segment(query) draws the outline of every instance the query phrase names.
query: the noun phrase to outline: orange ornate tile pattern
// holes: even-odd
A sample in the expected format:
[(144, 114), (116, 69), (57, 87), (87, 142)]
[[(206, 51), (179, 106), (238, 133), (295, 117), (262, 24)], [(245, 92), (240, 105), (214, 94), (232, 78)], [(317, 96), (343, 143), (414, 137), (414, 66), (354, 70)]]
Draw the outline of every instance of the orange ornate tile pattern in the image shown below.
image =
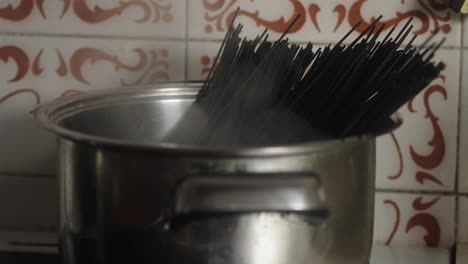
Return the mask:
[(122, 61), (117, 55), (98, 48), (90, 47), (82, 47), (75, 50), (70, 57), (64, 57), (62, 53), (59, 49), (55, 49), (56, 57), (58, 64), (57, 69), (44, 68), (43, 64), (42, 55), (44, 48), (41, 48), (39, 52), (31, 57), (20, 47), (16, 46), (4, 46), (0, 48), (0, 57), (5, 63), (10, 61), (18, 66), (15, 75), (8, 80), (8, 83), (13, 83), (20, 82), (25, 78), (28, 73), (39, 77), (44, 74), (44, 71), (53, 72), (60, 78), (70, 76), (76, 81), (87, 85), (91, 85), (90, 81), (84, 75), (83, 68), (87, 62), (93, 64), (104, 61), (114, 68), (115, 71), (125, 71), (133, 73), (138, 73), (141, 75), (133, 82), (126, 83), (122, 80), (122, 84), (135, 84), (133, 85), (162, 81), (170, 81), (169, 73), (168, 50), (164, 48), (158, 49), (144, 50), (140, 48), (133, 49), (138, 59), (137, 64), (128, 64)]
[(395, 245), (435, 247), (450, 247), (455, 241), (455, 196), (426, 195), (401, 194), (387, 193), (376, 193), (376, 200), (375, 225), (374, 237), (375, 243), (388, 246)]
[[(85, 0), (63, 0), (60, 18), (62, 18), (70, 13), (72, 13), (81, 20), (88, 23), (98, 23), (112, 18), (112, 17), (121, 15), (126, 9), (133, 7), (137, 7), (141, 9), (143, 13), (142, 17), (135, 20), (138, 23), (144, 23), (150, 20), (154, 23), (162, 21), (165, 22), (171, 22), (174, 18), (172, 14), (171, 15), (172, 4), (169, 2), (161, 0), (134, 0), (126, 2), (121, 2), (110, 8), (103, 8), (99, 5), (95, 5), (94, 8)], [(45, 19), (48, 17), (44, 7), (45, 0), (22, 0), (15, 6), (11, 3), (6, 3), (0, 9), (0, 18), (11, 21), (21, 21), (27, 19), (35, 9), (40, 13), (41, 17)]]
[(387, 189), (455, 191), (456, 162), (457, 158), (457, 137), (458, 111), (460, 59), (460, 51), (441, 50), (436, 58), (446, 63), (446, 68), (438, 79), (436, 80), (420, 94), (400, 110), (404, 120), (403, 126), (388, 136), (383, 137), (378, 140), (377, 151), (377, 187)]
[(189, 9), (194, 11), (189, 14), (190, 25), (189, 32), (191, 37), (199, 39), (203, 38), (220, 39), (232, 19), (236, 8), (240, 5), (239, 21), (247, 25), (249, 35), (257, 34), (260, 28), (267, 28), (273, 33), (281, 34), (293, 20), (296, 15), (301, 14), (300, 18), (291, 30), (290, 39), (297, 41), (330, 42), (335, 42), (346, 32), (360, 21), (364, 21), (357, 29), (358, 33), (365, 29), (377, 16), (384, 15), (383, 23), (387, 24), (389, 28), (393, 26), (397, 27), (404, 23), (409, 17), (414, 17), (416, 26), (414, 33), (420, 35), (428, 35), (437, 31), (448, 38), (447, 45), (455, 46), (460, 45), (460, 17), (447, 9), (438, 0), (392, 1), (385, 2), (385, 9), (381, 8), (382, 2), (377, 0), (353, 0), (349, 1), (337, 0), (328, 1), (324, 0), (280, 0), (272, 1), (250, 0), (198, 0), (189, 2)]
[(185, 1), (175, 0), (135, 0), (123, 1), (109, 0), (105, 1), (83, 0), (64, 0), (59, 2), (52, 0), (5, 0), (0, 3), (0, 31), (19, 32), (37, 32), (59, 34), (115, 35), (124, 36), (169, 37), (183, 37), (185, 33)]
[[(0, 152), (0, 173), (46, 174), (54, 172), (53, 138), (40, 129), (28, 115), (29, 111), (36, 105), (51, 99), (58, 97), (95, 89), (119, 87), (123, 85), (137, 85), (165, 81), (179, 81), (185, 78), (183, 71), (184, 65), (184, 44), (177, 42), (151, 41), (128, 41), (81, 38), (55, 38), (11, 36), (3, 37), (0, 46), (0, 123), (2, 127), (0, 134), (0, 145), (5, 147)], [(16, 142), (26, 143), (18, 146)]]

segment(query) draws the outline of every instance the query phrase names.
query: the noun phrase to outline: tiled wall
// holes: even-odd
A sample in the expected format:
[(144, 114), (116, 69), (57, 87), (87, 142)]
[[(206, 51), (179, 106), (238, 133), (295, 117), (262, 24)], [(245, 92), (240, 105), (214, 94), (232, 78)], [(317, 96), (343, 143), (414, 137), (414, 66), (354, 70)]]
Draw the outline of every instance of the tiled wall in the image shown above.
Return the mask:
[[(255, 36), (265, 27), (269, 28), (272, 37), (279, 36), (297, 12), (303, 14), (288, 38), (299, 43), (312, 41), (320, 45), (335, 42), (359, 20), (363, 20), (365, 24), (382, 13), (387, 24), (401, 27), (409, 16), (415, 16), (415, 33), (420, 34), (419, 43), (439, 28), (439, 36), (448, 38), (437, 58), (447, 65), (441, 76), (401, 111), (406, 123), (397, 131), (378, 140), (378, 151), (375, 243), (381, 245), (451, 248), (458, 242), (468, 244), (468, 162), (464, 162), (468, 155), (468, 90), (468, 58), (468, 20), (446, 10), (438, 0), (249, 0), (108, 0), (104, 1), (90, 0), (21, 0), (1, 0), (0, 8), (0, 173), (3, 177), (0, 195), (0, 206), (5, 201), (17, 200), (18, 207), (0, 207), (0, 229), (37, 229), (33, 216), (23, 213), (31, 208), (31, 201), (15, 197), (50, 191), (53, 187), (44, 187), (31, 177), (46, 178), (54, 172), (53, 138), (37, 126), (28, 115), (28, 111), (38, 103), (77, 92), (119, 86), (125, 84), (141, 84), (159, 81), (204, 78), (211, 66), (230, 17), (237, 6), (242, 6), (239, 21), (245, 25), (245, 36)], [(50, 205), (53, 198), (38, 195), (33, 207)], [(14, 217), (1, 217), (6, 211), (21, 221), (11, 221)], [(468, 255), (466, 246), (460, 245), (458, 251)], [(18, 181), (34, 187), (20, 187)], [(46, 222), (47, 217), (38, 221)]]

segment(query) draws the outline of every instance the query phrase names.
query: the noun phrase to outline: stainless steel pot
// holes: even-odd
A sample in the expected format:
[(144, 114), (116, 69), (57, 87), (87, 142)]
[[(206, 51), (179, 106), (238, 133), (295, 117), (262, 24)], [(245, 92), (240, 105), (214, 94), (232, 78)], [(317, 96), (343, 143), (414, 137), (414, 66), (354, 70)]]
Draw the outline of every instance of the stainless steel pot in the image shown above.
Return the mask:
[(353, 138), (296, 145), (240, 149), (216, 149), (160, 143), (161, 139), (192, 103), (200, 85), (193, 84), (169, 84), (101, 91), (62, 98), (37, 108), (34, 113), (44, 126), (58, 135), (58, 170), (60, 197), (61, 250), (65, 263), (119, 263), (288, 264), (329, 264), (333, 263), (362, 264), (368, 261), (372, 240), (374, 204), (375, 137)]

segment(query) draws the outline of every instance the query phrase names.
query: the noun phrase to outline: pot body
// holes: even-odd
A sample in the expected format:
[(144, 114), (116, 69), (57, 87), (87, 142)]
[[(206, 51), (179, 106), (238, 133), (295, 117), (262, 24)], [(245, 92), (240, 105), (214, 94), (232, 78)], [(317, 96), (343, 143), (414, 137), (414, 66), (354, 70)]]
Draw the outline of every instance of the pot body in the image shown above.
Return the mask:
[[(265, 263), (276, 264), (337, 263), (362, 264), (367, 262), (371, 248), (373, 224), (375, 147), (373, 140), (360, 142), (338, 148), (308, 153), (270, 157), (189, 157), (122, 151), (95, 147), (60, 139), (59, 144), (60, 214), (62, 250), (67, 263), (113, 263), (122, 259), (127, 263), (216, 263), (249, 264)], [(314, 221), (314, 216), (308, 216), (270, 212), (235, 214), (214, 214), (202, 217), (190, 217), (177, 227), (169, 228), (165, 217), (169, 204), (173, 203), (174, 186), (187, 176), (216, 175), (241, 177), (246, 174), (255, 175), (310, 173), (311, 171), (320, 176), (329, 210), (328, 218), (324, 221)]]
[(363, 264), (368, 263), (373, 235), (375, 159), (375, 138), (369, 137), (266, 148), (240, 149), (206, 149), (157, 143), (189, 106), (198, 92), (194, 87), (151, 88), (129, 89), (66, 97), (37, 109), (35, 115), (44, 125), (58, 135), (58, 171), (60, 202), (60, 244), (64, 262), (71, 264), (135, 263), (222, 264)]

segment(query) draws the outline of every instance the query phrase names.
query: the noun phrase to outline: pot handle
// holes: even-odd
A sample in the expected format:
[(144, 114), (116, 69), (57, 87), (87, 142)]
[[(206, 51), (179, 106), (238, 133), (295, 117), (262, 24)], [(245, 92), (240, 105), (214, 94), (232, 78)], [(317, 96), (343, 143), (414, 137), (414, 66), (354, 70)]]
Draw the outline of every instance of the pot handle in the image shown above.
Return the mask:
[(312, 214), (324, 219), (327, 218), (328, 212), (325, 202), (325, 194), (317, 174), (251, 174), (251, 175), (231, 176), (201, 176), (185, 178), (176, 188), (173, 209), (175, 216), (186, 215), (243, 213), (266, 212), (298, 213), (307, 214)]

